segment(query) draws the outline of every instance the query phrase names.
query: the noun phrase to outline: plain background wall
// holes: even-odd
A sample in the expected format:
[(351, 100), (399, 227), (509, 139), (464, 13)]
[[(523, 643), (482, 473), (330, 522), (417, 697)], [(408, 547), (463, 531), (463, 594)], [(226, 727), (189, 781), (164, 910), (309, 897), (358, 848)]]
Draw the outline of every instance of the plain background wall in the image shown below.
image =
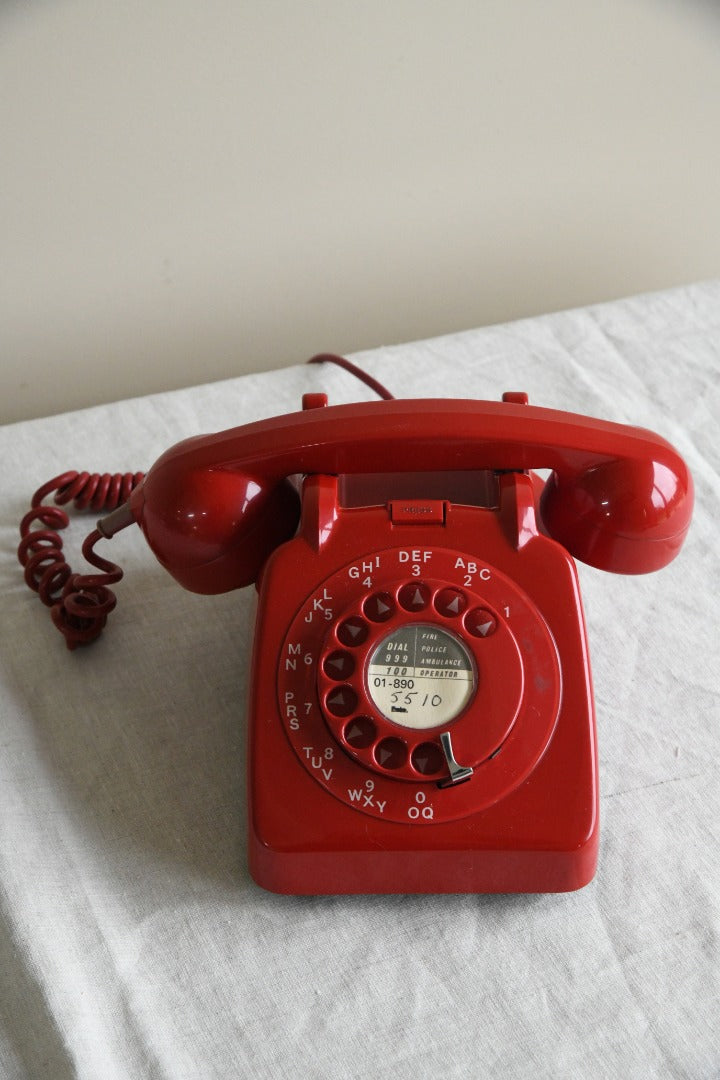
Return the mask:
[(351, 352), (720, 275), (720, 5), (703, 0), (301, 0), (126, 0), (29, 0), (0, 5), (0, 419), (6, 421), (302, 361), (317, 350)]

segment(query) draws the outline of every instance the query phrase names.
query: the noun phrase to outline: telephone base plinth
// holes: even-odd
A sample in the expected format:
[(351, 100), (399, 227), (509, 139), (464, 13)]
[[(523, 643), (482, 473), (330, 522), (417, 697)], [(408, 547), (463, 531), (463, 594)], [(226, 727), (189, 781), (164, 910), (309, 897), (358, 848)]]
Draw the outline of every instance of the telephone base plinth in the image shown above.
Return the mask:
[(462, 852), (434, 851), (430, 853), (383, 851), (372, 850), (362, 854), (336, 851), (326, 852), (271, 853), (256, 843), (251, 851), (250, 866), (253, 878), (257, 884), (271, 892), (290, 895), (391, 894), (480, 894), (566, 892), (581, 889), (593, 879), (597, 860), (597, 837), (596, 833), (582, 849), (573, 852), (503, 851)]

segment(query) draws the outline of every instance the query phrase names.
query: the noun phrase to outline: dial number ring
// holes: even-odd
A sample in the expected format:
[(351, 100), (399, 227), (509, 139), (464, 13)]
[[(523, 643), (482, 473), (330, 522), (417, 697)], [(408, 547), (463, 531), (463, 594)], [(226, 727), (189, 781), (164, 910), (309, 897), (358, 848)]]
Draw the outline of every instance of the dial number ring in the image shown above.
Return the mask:
[[(493, 616), (493, 632), (485, 638), (475, 637), (464, 631), (462, 613), (475, 609), (481, 601), (466, 589), (456, 591), (461, 600), (457, 611), (442, 614), (436, 601), (447, 589), (447, 582), (426, 577), (416, 583), (401, 578), (355, 600), (328, 630), (322, 649), (318, 675), (319, 700), (325, 721), (339, 744), (367, 769), (411, 782), (439, 780), (448, 773), (438, 735), (452, 726), (454, 750), (464, 765), (476, 766), (500, 748), (517, 718), (523, 691), (523, 670), (518, 646), (506, 623)], [(348, 620), (354, 626), (363, 624), (362, 646), (338, 649)], [(357, 738), (356, 712), (364, 716), (363, 731), (374, 725), (374, 739)], [(414, 589), (426, 599), (423, 607), (408, 607)], [(496, 683), (491, 673), (503, 670), (503, 679)]]
[[(297, 613), (282, 644), (279, 660), (278, 703), (287, 736), (302, 766), (338, 800), (362, 812), (399, 822), (427, 823), (460, 818), (494, 803), (523, 781), (545, 750), (557, 718), (560, 696), (560, 670), (555, 646), (546, 624), (528, 597), (502, 572), (487, 566), (468, 586), (465, 568), (472, 558), (450, 549), (432, 548), (432, 573), (409, 574), (400, 549), (387, 549), (362, 556), (362, 566), (372, 565), (371, 579), (359, 583), (356, 563), (343, 567), (319, 584)], [(369, 693), (367, 682), (372, 656), (394, 630), (421, 624), (458, 640), (475, 665), (476, 687), (460, 711), (434, 726), (405, 727), (387, 718)], [(461, 764), (475, 767), (472, 779), (441, 791), (436, 785), (448, 774), (438, 735), (451, 729), (455, 754)], [(531, 699), (525, 690), (529, 684), (536, 687)], [(440, 686), (448, 676), (432, 676)]]

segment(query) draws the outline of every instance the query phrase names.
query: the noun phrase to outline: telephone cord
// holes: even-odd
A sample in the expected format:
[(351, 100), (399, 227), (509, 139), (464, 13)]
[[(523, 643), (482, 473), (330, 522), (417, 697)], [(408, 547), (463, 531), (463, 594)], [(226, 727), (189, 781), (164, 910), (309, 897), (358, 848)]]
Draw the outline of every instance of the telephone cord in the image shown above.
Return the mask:
[[(98, 555), (93, 546), (104, 536), (97, 528), (87, 536), (82, 547), (82, 553), (87, 562), (102, 572), (94, 574), (74, 574), (63, 554), (63, 541), (58, 532), (69, 524), (69, 515), (60, 507), (72, 501), (77, 510), (112, 511), (125, 502), (144, 477), (144, 473), (104, 474), (68, 471), (43, 484), (34, 494), (30, 509), (20, 524), (21, 541), (18, 547), (18, 558), (24, 569), (24, 580), (50, 610), (53, 623), (64, 636), (69, 650), (94, 641), (99, 635), (116, 603), (116, 597), (109, 586), (118, 582), (124, 575), (120, 567)], [(54, 505), (43, 502), (54, 491)]]
[[(71, 502), (77, 510), (90, 510), (98, 513), (114, 511), (126, 502), (132, 492), (144, 479), (144, 473), (95, 473), (68, 471), (43, 484), (34, 494), (30, 509), (20, 524), (21, 539), (17, 552), (27, 584), (50, 610), (53, 623), (64, 636), (68, 649), (91, 643), (100, 635), (117, 600), (110, 586), (122, 580), (123, 572), (119, 566), (99, 556), (94, 549), (96, 543), (109, 535), (98, 528), (89, 534), (82, 545), (82, 553), (87, 562), (101, 572), (94, 574), (74, 574), (63, 554), (63, 541), (58, 532), (69, 525), (69, 517), (61, 507)], [(312, 357), (307, 363), (331, 362), (345, 369), (374, 390), (382, 399), (391, 400), (394, 396), (380, 383), (350, 361), (334, 354), (324, 353)], [(53, 505), (43, 502), (54, 491)], [(130, 523), (128, 518), (116, 531)]]
[(383, 386), (379, 381), (349, 360), (339, 355), (327, 353), (320, 353), (310, 359), (306, 362), (311, 364), (328, 362), (340, 367), (347, 371), (372, 389), (384, 400), (394, 400), (394, 395)]

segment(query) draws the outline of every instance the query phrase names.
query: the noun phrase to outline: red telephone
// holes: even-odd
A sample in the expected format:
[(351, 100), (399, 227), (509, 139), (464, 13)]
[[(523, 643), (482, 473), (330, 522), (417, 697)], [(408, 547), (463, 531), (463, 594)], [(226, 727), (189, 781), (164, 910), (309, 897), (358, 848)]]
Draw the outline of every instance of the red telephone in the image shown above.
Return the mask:
[[(256, 583), (259, 593), (249, 713), (249, 860), (257, 883), (283, 893), (475, 892), (565, 891), (581, 887), (594, 875), (598, 841), (598, 799), (594, 715), (585, 626), (573, 557), (620, 574), (658, 570), (678, 553), (689, 526), (694, 493), (688, 468), (668, 442), (645, 430), (531, 406), (523, 394), (505, 394), (502, 403), (461, 400), (395, 400), (328, 407), (324, 394), (304, 397), (303, 411), (180, 443), (162, 455), (127, 501), (97, 525), (105, 537), (136, 521), (161, 564), (185, 587), (205, 594)], [(303, 476), (300, 500), (290, 476)], [(551, 470), (547, 483), (529, 469)]]

